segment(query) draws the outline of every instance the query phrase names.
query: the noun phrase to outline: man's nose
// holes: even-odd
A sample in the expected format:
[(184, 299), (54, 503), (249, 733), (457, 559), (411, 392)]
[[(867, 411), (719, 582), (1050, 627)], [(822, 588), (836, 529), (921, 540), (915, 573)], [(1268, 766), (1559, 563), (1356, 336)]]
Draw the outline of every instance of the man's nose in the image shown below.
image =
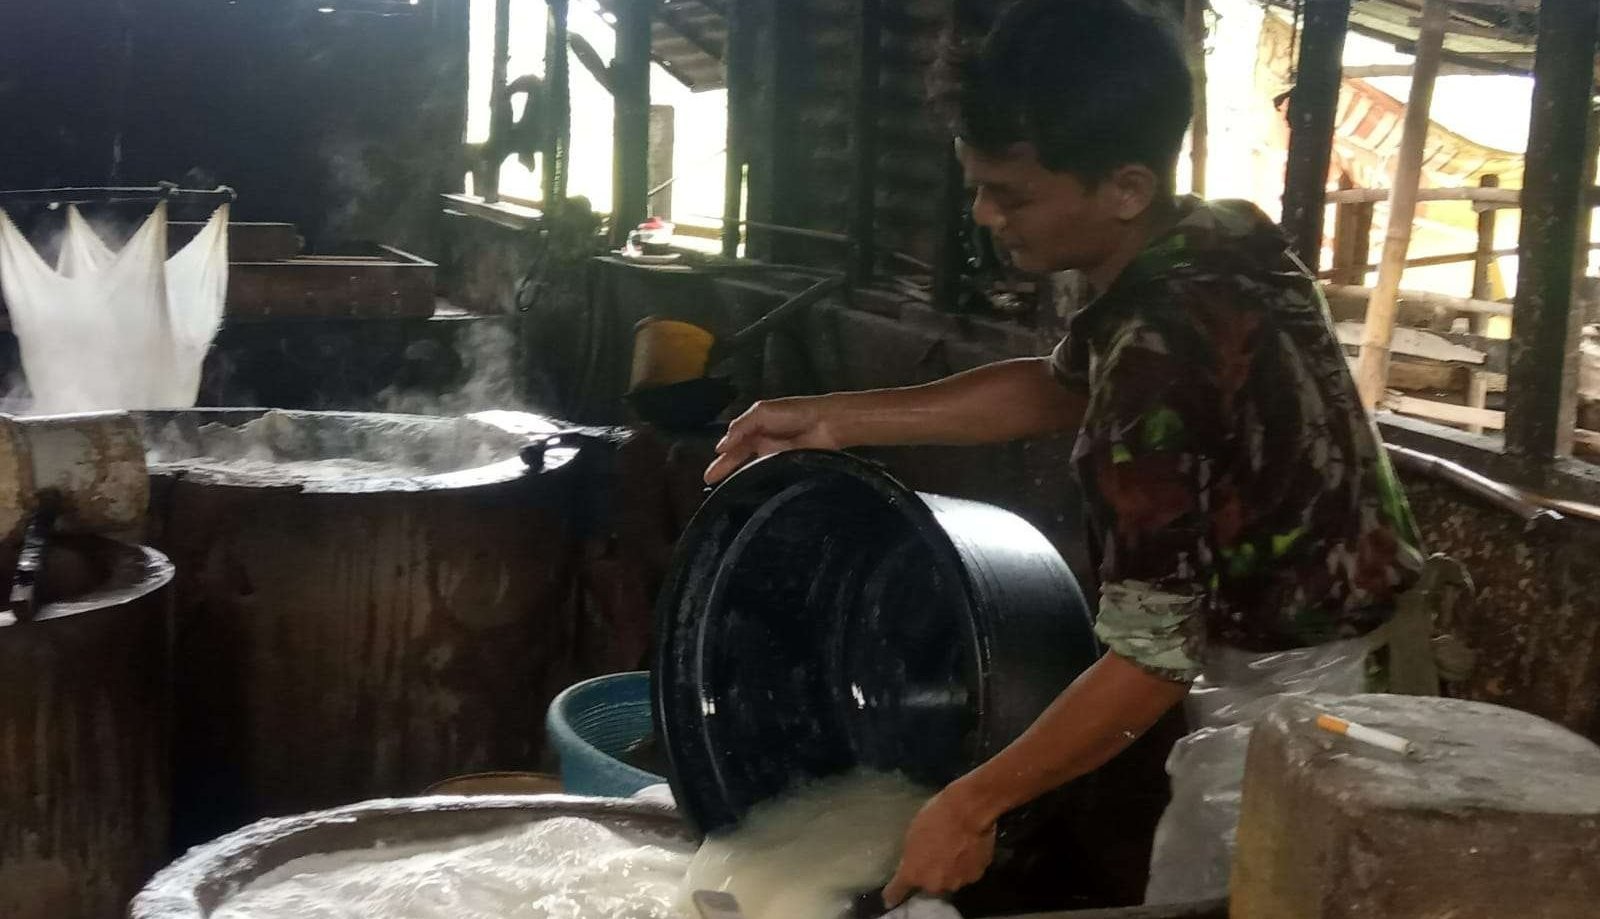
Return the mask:
[(980, 226), (993, 232), (998, 230), (1003, 221), (998, 207), (980, 190), (975, 196), (972, 205), (972, 218)]

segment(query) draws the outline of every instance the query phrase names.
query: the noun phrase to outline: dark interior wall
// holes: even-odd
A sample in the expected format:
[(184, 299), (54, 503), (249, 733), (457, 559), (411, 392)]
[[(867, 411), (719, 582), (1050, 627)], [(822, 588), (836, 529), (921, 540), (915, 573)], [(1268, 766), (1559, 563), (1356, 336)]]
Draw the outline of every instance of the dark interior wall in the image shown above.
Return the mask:
[[(356, 0), (77, 0), (0, 3), (0, 152), (0, 188), (152, 183), (229, 184), (239, 192), (234, 219), (293, 221), (314, 246), (352, 238), (376, 239), (429, 254), (437, 249), (438, 193), (459, 187), (466, 90), (468, 0), (418, 0), (415, 6), (362, 0), (358, 6), (397, 14), (358, 11)], [(346, 8), (319, 13), (322, 4)]]

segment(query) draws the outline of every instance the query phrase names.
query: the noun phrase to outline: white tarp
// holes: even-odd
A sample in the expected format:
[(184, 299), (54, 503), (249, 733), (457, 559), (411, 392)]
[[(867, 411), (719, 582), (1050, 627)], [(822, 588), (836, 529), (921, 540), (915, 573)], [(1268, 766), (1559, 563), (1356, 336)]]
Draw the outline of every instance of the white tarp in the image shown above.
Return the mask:
[(177, 253), (167, 259), (167, 208), (160, 203), (120, 251), (113, 252), (97, 235), (74, 206), (69, 208), (57, 267), (49, 267), (5, 213), (0, 210), (0, 284), (21, 349), (23, 369), (33, 396), (29, 411), (40, 414), (119, 409), (186, 408), (196, 404), (202, 361), (220, 324), (227, 286), (227, 204), (219, 207), (199, 233)]

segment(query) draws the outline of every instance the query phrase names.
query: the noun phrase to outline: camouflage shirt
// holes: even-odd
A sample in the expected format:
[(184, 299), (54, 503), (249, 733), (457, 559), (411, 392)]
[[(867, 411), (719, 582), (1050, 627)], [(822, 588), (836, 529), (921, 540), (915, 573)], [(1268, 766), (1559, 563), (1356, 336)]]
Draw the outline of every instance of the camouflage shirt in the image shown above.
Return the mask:
[(1254, 651), (1282, 650), (1360, 635), (1388, 621), (1397, 595), (1415, 582), (1422, 560), (1415, 525), (1371, 419), (1362, 407), (1318, 286), (1288, 253), (1278, 229), (1251, 203), (1181, 200), (1174, 228), (1151, 243), (1110, 288), (1076, 315), (1051, 360), (1058, 379), (1087, 390), (1090, 400), (1073, 456), (1086, 498), (1102, 586), (1096, 632), (1108, 648), (1167, 679), (1190, 680), (1198, 675), (1208, 642)]

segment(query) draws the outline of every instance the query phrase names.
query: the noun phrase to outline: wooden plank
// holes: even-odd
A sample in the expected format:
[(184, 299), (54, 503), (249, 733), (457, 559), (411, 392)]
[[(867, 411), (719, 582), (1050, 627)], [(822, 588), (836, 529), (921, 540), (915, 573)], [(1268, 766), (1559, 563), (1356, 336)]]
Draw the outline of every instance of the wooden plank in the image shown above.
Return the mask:
[[(1513, 305), (1491, 301), (1485, 301), (1420, 291), (1403, 290), (1397, 295), (1400, 302), (1418, 305), (1438, 313), (1479, 314), (1493, 316), (1511, 316), (1513, 311)], [(1325, 295), (1331, 300), (1343, 298), (1358, 299), (1362, 302), (1370, 300), (1372, 288), (1344, 285), (1324, 284)]]
[[(1507, 188), (1482, 188), (1471, 186), (1441, 187), (1420, 189), (1417, 195), (1418, 202), (1459, 201), (1468, 201), (1480, 208), (1517, 208), (1521, 206), (1522, 190)], [(1338, 190), (1326, 193), (1326, 203), (1331, 204), (1378, 203), (1388, 199), (1391, 191), (1380, 188), (1359, 188), (1346, 190)], [(1600, 187), (1591, 187), (1586, 191), (1584, 199), (1590, 208), (1600, 206)]]
[(1293, 250), (1314, 273), (1318, 269), (1321, 256), (1325, 197), (1342, 73), (1342, 59), (1351, 5), (1350, 0), (1306, 0), (1298, 58), (1298, 78), (1290, 95), (1288, 117), (1290, 133), (1281, 223)]
[(1501, 430), (1505, 423), (1505, 412), (1434, 401), (1403, 395), (1389, 394), (1382, 400), (1381, 407), (1399, 413), (1455, 424), (1476, 426), (1489, 430)]
[(1578, 271), (1577, 242), (1588, 223), (1583, 194), (1593, 180), (1587, 177), (1595, 48), (1600, 29), (1593, 0), (1545, 0), (1541, 5), (1519, 248), (1521, 252), (1507, 397), (1506, 445), (1508, 452), (1541, 460), (1569, 452), (1575, 417), (1577, 334), (1581, 317), (1575, 315), (1573, 291)]
[[(1444, 334), (1404, 327), (1394, 329), (1391, 349), (1395, 354), (1424, 359), (1483, 368), (1488, 364), (1488, 352), (1453, 341)], [(1340, 343), (1347, 346), (1358, 345), (1363, 341), (1364, 323), (1347, 321), (1337, 323), (1336, 330)]]

